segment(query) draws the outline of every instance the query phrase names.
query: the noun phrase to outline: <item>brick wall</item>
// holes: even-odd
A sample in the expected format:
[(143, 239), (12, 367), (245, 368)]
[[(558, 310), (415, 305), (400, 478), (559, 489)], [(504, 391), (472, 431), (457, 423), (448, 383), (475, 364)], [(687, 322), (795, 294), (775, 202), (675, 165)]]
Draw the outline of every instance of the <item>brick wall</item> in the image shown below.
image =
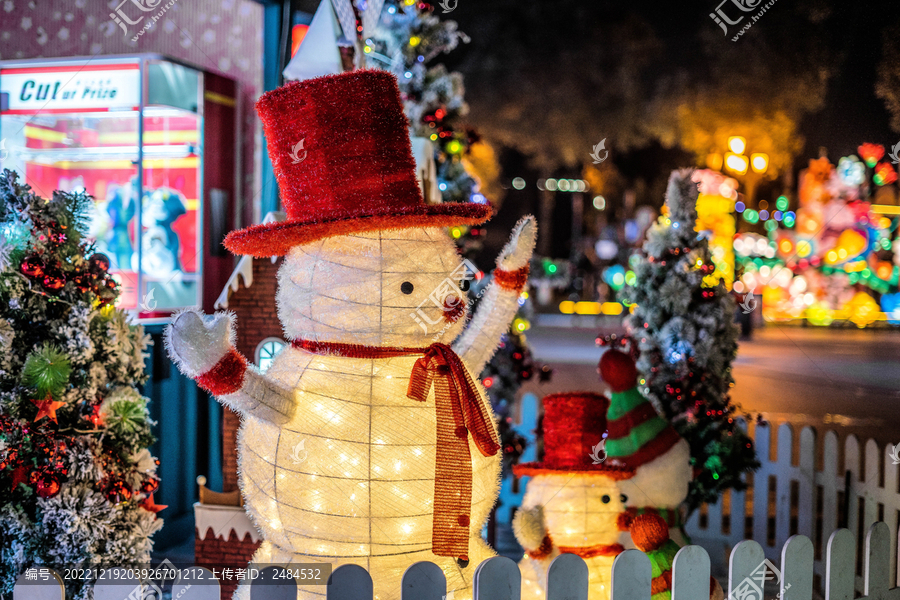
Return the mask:
[(212, 527), (208, 527), (205, 536), (201, 539), (198, 531), (195, 540), (195, 564), (216, 571), (220, 582), (221, 600), (230, 600), (238, 586), (239, 582), (234, 578), (226, 579), (221, 576), (222, 568), (227, 567), (233, 569), (246, 567), (261, 542), (252, 540), (250, 533), (246, 533), (243, 539), (239, 539), (234, 529), (230, 530), (228, 540), (214, 535)]
[[(236, 347), (250, 362), (255, 362), (255, 352), (258, 345), (263, 339), (270, 337), (283, 338), (282, 326), (278, 320), (275, 296), (277, 288), (277, 273), (282, 261), (281, 257), (273, 264), (270, 258), (253, 259), (253, 283), (249, 288), (242, 286), (229, 296), (228, 309), (236, 313), (237, 317)], [(225, 407), (223, 422), (223, 491), (232, 491), (237, 489), (237, 456), (236, 441), (240, 420), (237, 414)]]

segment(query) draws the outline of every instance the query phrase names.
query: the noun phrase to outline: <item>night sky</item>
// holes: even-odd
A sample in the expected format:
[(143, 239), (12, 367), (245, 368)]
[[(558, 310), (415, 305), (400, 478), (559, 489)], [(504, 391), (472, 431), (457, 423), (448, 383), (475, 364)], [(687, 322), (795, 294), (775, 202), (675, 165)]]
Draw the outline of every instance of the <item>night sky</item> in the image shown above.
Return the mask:
[[(814, 114), (808, 115), (801, 121), (801, 131), (807, 142), (805, 154), (816, 155), (821, 145), (840, 155), (852, 153), (861, 141), (868, 140), (884, 143), (900, 135), (889, 129), (889, 115), (882, 100), (875, 96), (876, 67), (881, 57), (882, 34), (885, 28), (900, 21), (900, 2), (883, 1), (863, 2), (823, 2), (820, 10), (827, 11), (822, 41), (830, 47), (836, 59), (830, 66), (836, 70), (828, 81), (824, 108)], [(598, 23), (614, 18), (625, 19), (633, 15), (645, 21), (664, 44), (667, 57), (690, 70), (698, 63), (697, 36), (702, 33), (720, 38), (722, 46), (753, 47), (743, 43), (750, 38), (749, 33), (767, 33), (765, 29), (790, 32), (792, 11), (803, 5), (813, 6), (820, 3), (778, 0), (745, 37), (733, 42), (724, 36), (709, 15), (716, 8), (717, 0), (703, 0), (686, 3), (664, 2), (623, 3), (615, 2), (553, 2), (548, 5), (594, 5), (593, 15)], [(447, 58), (447, 64), (469, 76), (483, 65), (500, 57), (495, 28), (506, 29), (516, 27), (543, 32), (529, 37), (527, 50), (530, 60), (553, 60), (554, 54), (564, 47), (573, 50), (591, 41), (572, 33), (573, 24), (561, 9), (556, 20), (528, 19), (535, 14), (523, 9), (531, 3), (506, 0), (460, 0), (457, 9), (444, 16), (437, 7), (436, 14), (456, 20), (461, 30), (472, 36), (472, 43), (462, 46)], [(469, 85), (466, 96), (475, 107), (484, 91)], [(471, 118), (476, 121), (491, 117), (474, 113)], [(579, 73), (559, 73), (563, 77), (579, 77)], [(783, 60), (784, 56), (772, 55), (772, 62)], [(609, 48), (609, 54), (615, 56), (615, 48)]]
[[(877, 69), (882, 56), (884, 30), (900, 23), (900, 2), (826, 2), (818, 0), (777, 0), (737, 42), (730, 39), (746, 22), (729, 28), (728, 38), (710, 17), (720, 0), (628, 3), (597, 0), (557, 0), (545, 3), (504, 0), (459, 0), (457, 8), (447, 15), (436, 5), (435, 14), (455, 21), (472, 40), (444, 58), (448, 67), (464, 73), (471, 112), (467, 119), (500, 151), (506, 181), (518, 175), (535, 180), (548, 167), (555, 176), (578, 177), (591, 141), (609, 137), (616, 167), (632, 183), (640, 179), (638, 204), (661, 205), (663, 187), (671, 169), (696, 164), (693, 154), (680, 146), (677, 134), (661, 140), (680, 100), (700, 89), (740, 98), (744, 112), (772, 110), (772, 96), (794, 109), (798, 132), (806, 141), (793, 158), (794, 175), (825, 147), (833, 164), (866, 141), (891, 146), (900, 140), (900, 133), (890, 130), (890, 114), (875, 93)], [(536, 210), (536, 193), (516, 195), (516, 207), (502, 206), (498, 226), (512, 221), (523, 212)], [(810, 88), (821, 90), (822, 105), (811, 110), (801, 106)], [(559, 123), (571, 118), (573, 134), (560, 133)], [(722, 9), (740, 15), (729, 3)], [(566, 223), (554, 224), (564, 234)]]

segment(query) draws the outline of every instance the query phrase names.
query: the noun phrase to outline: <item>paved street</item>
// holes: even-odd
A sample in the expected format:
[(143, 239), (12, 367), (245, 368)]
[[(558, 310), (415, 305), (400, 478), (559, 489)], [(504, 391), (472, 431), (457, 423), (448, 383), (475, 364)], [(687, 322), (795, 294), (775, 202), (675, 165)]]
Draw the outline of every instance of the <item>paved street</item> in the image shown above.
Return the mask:
[[(741, 342), (734, 370), (736, 383), (732, 398), (747, 410), (760, 413), (773, 424), (784, 422), (815, 426), (820, 432), (832, 428), (842, 437), (852, 433), (864, 440), (870, 436), (882, 444), (900, 442), (900, 332), (845, 330), (769, 325), (755, 331), (752, 341)], [(527, 332), (537, 360), (551, 364), (555, 371), (552, 381), (544, 384), (529, 382), (525, 389), (542, 396), (552, 392), (579, 389), (601, 391), (605, 388), (599, 381), (596, 366), (602, 351), (594, 342), (600, 328), (570, 328), (539, 325)], [(605, 332), (613, 332), (616, 328), (609, 326)]]

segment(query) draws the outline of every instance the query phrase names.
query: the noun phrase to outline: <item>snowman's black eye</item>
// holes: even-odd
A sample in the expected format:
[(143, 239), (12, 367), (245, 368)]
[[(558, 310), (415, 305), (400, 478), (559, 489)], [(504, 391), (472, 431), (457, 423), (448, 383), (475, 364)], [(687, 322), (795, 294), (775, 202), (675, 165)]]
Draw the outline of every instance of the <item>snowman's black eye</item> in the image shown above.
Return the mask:
[(609, 495), (603, 495), (601, 499), (604, 504), (609, 503), (611, 499)]
[(460, 281), (459, 286), (460, 290), (464, 291), (468, 291), (470, 288), (470, 280), (466, 279), (464, 279)]
[(627, 503), (628, 498), (626, 495), (622, 494), (620, 495), (620, 499), (623, 504), (626, 503)]
[(412, 294), (413, 290), (414, 292), (414, 287), (412, 283), (407, 281), (408, 282), (403, 282), (400, 287), (401, 292), (407, 295)]

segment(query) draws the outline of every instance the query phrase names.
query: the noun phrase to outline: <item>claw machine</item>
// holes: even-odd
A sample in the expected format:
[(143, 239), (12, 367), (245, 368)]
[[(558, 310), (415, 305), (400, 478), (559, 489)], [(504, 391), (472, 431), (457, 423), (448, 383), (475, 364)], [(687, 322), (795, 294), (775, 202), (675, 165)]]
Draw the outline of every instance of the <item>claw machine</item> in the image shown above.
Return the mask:
[(156, 321), (183, 307), (201, 307), (208, 310), (231, 270), (231, 259), (221, 246), (221, 238), (234, 226), (235, 152), (237, 145), (235, 119), (236, 90), (233, 81), (156, 55), (33, 60), (0, 62), (0, 167), (17, 170), (39, 195), (50, 198), (54, 190), (84, 190), (96, 200), (90, 229), (97, 251), (105, 255), (123, 291), (117, 304), (145, 321)]

